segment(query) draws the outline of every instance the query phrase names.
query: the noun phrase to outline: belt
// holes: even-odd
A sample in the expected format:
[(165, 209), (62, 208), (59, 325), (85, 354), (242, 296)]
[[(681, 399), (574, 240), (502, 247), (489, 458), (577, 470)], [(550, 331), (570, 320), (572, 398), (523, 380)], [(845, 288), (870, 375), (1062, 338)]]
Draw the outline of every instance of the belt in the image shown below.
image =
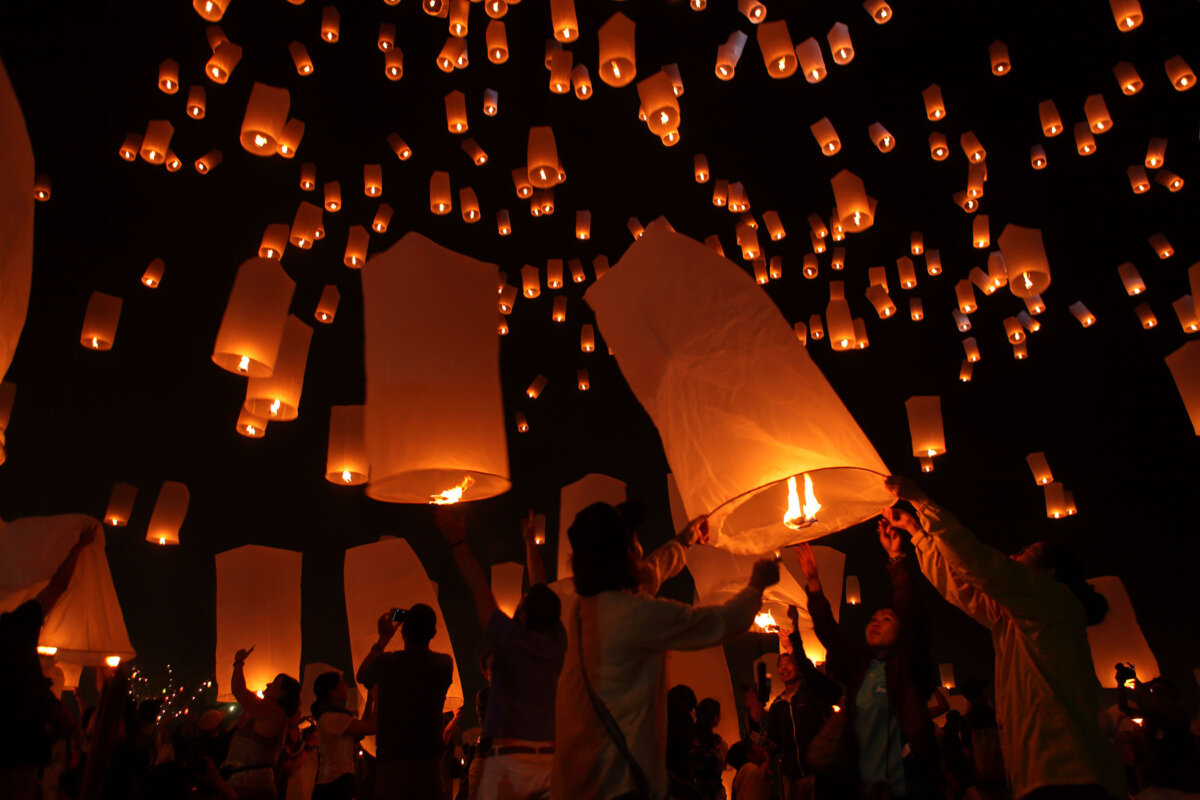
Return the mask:
[(537, 747), (514, 745), (512, 746), (503, 746), (491, 748), (483, 753), (480, 757), (484, 758), (507, 755), (518, 754), (545, 755), (553, 754), (556, 751), (554, 745), (549, 745), (542, 747)]

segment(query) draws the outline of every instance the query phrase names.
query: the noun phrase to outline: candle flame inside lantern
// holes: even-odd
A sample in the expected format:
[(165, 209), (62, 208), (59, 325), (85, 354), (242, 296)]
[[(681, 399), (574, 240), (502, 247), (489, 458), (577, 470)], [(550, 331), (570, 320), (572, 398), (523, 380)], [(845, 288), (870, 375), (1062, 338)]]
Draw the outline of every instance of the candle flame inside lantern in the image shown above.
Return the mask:
[(457, 503), (461, 500), (466, 489), (467, 489), (475, 483), (474, 479), (469, 475), (464, 477), (461, 483), (436, 495), (431, 496), (430, 504), (443, 505), (447, 505)]
[(121, 660), (120, 656), (110, 656), (105, 658), (106, 665), (112, 668), (119, 666)]
[(345, 483), (350, 483), (352, 480), (352, 473), (348, 470), (343, 470), (341, 477)]
[(789, 477), (787, 482), (788, 492), (788, 507), (783, 518), (784, 524), (788, 527), (797, 530), (814, 522), (815, 518), (821, 507), (814, 494), (811, 478), (806, 472), (804, 476), (804, 502), (802, 507), (798, 495), (795, 476)]
[(277, 416), (281, 406), (281, 400), (277, 397), (272, 403), (270, 407), (270, 412), (272, 416)]
[(755, 625), (761, 632), (776, 632), (779, 628), (778, 624), (769, 610), (766, 610), (756, 615), (754, 622)]
[(244, 372), (248, 371), (250, 358), (244, 354), (241, 358), (237, 368), (238, 372)]
[(57, 652), (57, 647), (49, 646), (42, 646), (38, 645), (37, 648), (37, 652), (39, 655), (50, 656), (54, 656)]

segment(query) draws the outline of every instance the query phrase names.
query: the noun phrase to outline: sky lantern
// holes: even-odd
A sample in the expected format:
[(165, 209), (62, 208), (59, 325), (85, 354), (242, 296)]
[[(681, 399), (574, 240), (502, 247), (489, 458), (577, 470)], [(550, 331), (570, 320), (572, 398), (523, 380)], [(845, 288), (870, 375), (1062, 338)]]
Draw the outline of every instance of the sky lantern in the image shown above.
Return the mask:
[(1083, 302), (1078, 301), (1069, 305), (1069, 309), (1076, 318), (1080, 322), (1081, 326), (1086, 328), (1092, 326), (1096, 320), (1095, 316), (1089, 311)]
[(590, 238), (591, 218), (590, 211), (581, 209), (576, 211), (575, 235), (578, 240), (586, 240)]
[(756, 283), (760, 285), (765, 285), (770, 279), (767, 264), (765, 258), (755, 258), (752, 264), (752, 268), (754, 273)]
[(1165, 151), (1167, 146), (1167, 142), (1166, 138), (1156, 137), (1151, 139), (1148, 145), (1145, 160), (1145, 167), (1149, 169), (1156, 169), (1162, 167), (1165, 162)]
[(913, 456), (921, 458), (931, 458), (945, 453), (946, 449), (941, 410), (941, 401), (939, 396), (914, 396), (905, 401), (905, 405), (909, 424)]
[(934, 132), (930, 134), (929, 139), (930, 155), (933, 160), (938, 161), (944, 161), (949, 155), (949, 150), (947, 138), (941, 133)]
[(394, 133), (390, 133), (387, 137), (387, 142), (400, 161), (406, 161), (411, 157), (412, 151), (402, 137)]
[(1176, 314), (1182, 330), (1187, 334), (1194, 333), (1200, 330), (1200, 315), (1197, 314), (1192, 295), (1184, 295), (1171, 303)]
[(969, 360), (965, 359), (961, 362), (959, 377), (960, 382), (967, 383), (971, 381), (973, 370), (973, 364)]
[(1174, 255), (1174, 249), (1163, 233), (1159, 232), (1148, 237), (1148, 242), (1160, 259), (1164, 260)]
[(831, 122), (826, 116), (811, 125), (810, 129), (820, 148), (823, 155), (832, 156), (841, 150), (841, 142)]
[(774, 78), (780, 79), (789, 77), (795, 73), (798, 64), (791, 37), (784, 19), (761, 23), (757, 28), (756, 35), (759, 48), (769, 75)]
[(1028, 454), (1026, 459), (1034, 478), (1036, 485), (1043, 486), (1050, 484), (1054, 479), (1044, 452), (1039, 451)]
[(548, 126), (536, 126), (530, 128), (527, 143), (527, 158), (526, 177), (531, 186), (539, 189), (550, 188), (565, 180), (559, 159), (553, 130)]
[(1180, 176), (1166, 169), (1160, 169), (1155, 177), (1155, 181), (1162, 185), (1172, 192), (1177, 192), (1183, 187), (1184, 181)]
[(718, 78), (725, 81), (731, 80), (734, 76), (736, 67), (739, 61), (748, 37), (744, 32), (735, 30), (731, 33), (726, 42), (718, 47), (715, 69), (715, 73)]
[(855, 335), (854, 344), (854, 348), (860, 350), (866, 349), (869, 345), (869, 341), (864, 318), (857, 317), (852, 320)]
[(281, 260), (283, 251), (287, 244), (290, 233), (290, 226), (283, 223), (275, 223), (267, 226), (262, 237), (257, 255), (261, 258), (271, 259), (277, 262)]
[(773, 210), (769, 210), (763, 213), (763, 222), (772, 241), (780, 241), (786, 237), (786, 231), (781, 221), (777, 212)]
[(1045, 136), (1049, 137), (1053, 137), (1062, 133), (1063, 129), (1063, 124), (1056, 106), (1052, 100), (1046, 100), (1039, 103), (1038, 109), (1039, 119)]
[(289, 315), (286, 319), (273, 374), (267, 377), (251, 377), (247, 385), (245, 407), (254, 414), (272, 422), (293, 420), (297, 418), (312, 330), (297, 317)]
[(528, 198), (533, 194), (533, 187), (529, 180), (527, 168), (523, 166), (515, 169), (511, 173), (515, 191), (518, 197), (523, 199)]
[(382, 167), (380, 164), (364, 164), (363, 170), (364, 178), (364, 195), (371, 197), (377, 197), (381, 195), (383, 182)]
[(975, 337), (967, 337), (962, 342), (967, 361), (973, 364), (981, 360), (980, 354)]
[(219, 165), (222, 161), (222, 156), (221, 151), (214, 148), (194, 162), (194, 167), (199, 174), (206, 174)]
[(180, 85), (178, 76), (179, 68), (178, 62), (169, 58), (160, 63), (158, 81), (158, 88), (166, 94), (171, 95), (177, 93)]
[(646, 122), (651, 132), (661, 136), (678, 129), (680, 117), (678, 101), (669, 75), (662, 70), (638, 82), (637, 89), (639, 98), (646, 111)]
[(526, 298), (533, 299), (540, 295), (540, 274), (537, 267), (530, 265), (524, 265), (521, 270), (522, 280), (522, 293)]
[(505, 23), (493, 18), (488, 24), (485, 35), (486, 44), (489, 61), (496, 64), (502, 64), (508, 60), (509, 54)]
[(824, 330), (823, 321), (820, 314), (812, 314), (809, 319), (808, 326), (808, 331), (809, 335), (813, 341), (818, 341), (824, 338)]
[(1078, 122), (1074, 128), (1074, 136), (1077, 152), (1082, 156), (1092, 155), (1096, 150), (1096, 146), (1094, 137), (1086, 122)]
[(1143, 20), (1143, 14), (1138, 0), (1109, 0), (1115, 22), (1120, 32), (1128, 32), (1140, 26)]
[(293, 61), (298, 74), (302, 76), (307, 76), (313, 73), (314, 67), (308, 52), (304, 44), (298, 41), (294, 41), (289, 44), (288, 49)]
[(586, 276), (581, 259), (577, 258), (568, 259), (568, 266), (573, 282), (579, 284), (585, 282)]
[(615, 12), (598, 30), (598, 73), (601, 80), (608, 85), (617, 88), (628, 85), (636, 76), (635, 35), (636, 24), (621, 12)]
[(166, 158), (174, 128), (168, 120), (152, 120), (147, 123), (146, 130), (140, 141), (140, 145), (137, 150), (143, 160), (152, 164), (163, 164)]
[(533, 380), (525, 392), (527, 397), (531, 399), (537, 399), (548, 383), (548, 379), (539, 373)]
[(465, 133), (468, 129), (467, 112), (466, 108), (465, 97), (461, 91), (454, 90), (445, 95), (445, 105), (447, 128), (451, 133), (460, 134)]
[(942, 266), (939, 249), (928, 249), (925, 254), (927, 273), (931, 276), (936, 276), (941, 274), (942, 270)]
[(1122, 61), (1113, 66), (1113, 71), (1117, 81), (1123, 93), (1128, 96), (1134, 95), (1141, 91), (1144, 85), (1143, 81), (1134, 66), (1128, 62)]
[(837, 21), (831, 28), (827, 34), (827, 40), (834, 63), (840, 65), (848, 64), (854, 57), (854, 50), (847, 26), (843, 23)]
[(999, 76), (1008, 74), (1011, 69), (1008, 47), (1003, 41), (995, 40), (989, 47), (989, 57), (993, 74)]
[(795, 49), (796, 55), (805, 78), (808, 83), (813, 84), (818, 83), (826, 77), (827, 71), (819, 43), (814, 37), (809, 37), (797, 45)]
[(974, 248), (979, 249), (985, 249), (989, 247), (991, 242), (990, 237), (990, 230), (989, 219), (987, 215), (980, 214), (973, 219), (972, 234), (972, 243)]
[[(384, 52), (384, 72), (387, 79), (393, 81), (397, 81), (403, 79), (404, 69), (403, 52), (398, 48), (390, 48)], [(438, 64), (441, 65), (440, 59)]]
[(344, 254), (343, 263), (349, 268), (359, 268), (366, 262), (369, 239), (369, 234), (363, 226), (353, 225), (348, 228), (347, 242)]
[(910, 310), (910, 317), (912, 321), (920, 321), (924, 319), (923, 304), (920, 297), (912, 297), (909, 302)]
[(367, 389), (366, 434), (371, 475), (367, 496), (388, 502), (441, 503), (488, 498), (510, 488), (495, 322), (497, 266), (471, 259), (441, 247), (417, 233), (408, 233), (392, 248), (368, 262), (363, 272)]
[(579, 28), (575, 9), (574, 0), (550, 0), (550, 10), (553, 33), (555, 40), (566, 43), (576, 41), (579, 37)]
[(172, 150), (168, 149), (165, 158), (164, 166), (168, 172), (178, 172), (182, 167), (182, 162)]
[(1132, 189), (1135, 194), (1143, 194), (1149, 191), (1150, 187), (1150, 183), (1145, 169), (1142, 165), (1132, 165), (1127, 169), (1127, 173), (1130, 183)]
[(801, 344), (806, 346), (808, 335), (808, 328), (804, 321), (796, 321), (793, 325), (793, 332), (797, 339)]
[(1105, 133), (1112, 128), (1112, 120), (1102, 96), (1098, 94), (1088, 95), (1085, 102), (1084, 111), (1089, 128), (1095, 134)]
[(956, 297), (959, 310), (964, 314), (969, 314), (974, 313), (978, 306), (974, 292), (974, 287), (972, 283), (969, 279), (961, 279), (956, 283), (955, 288)]
[(1050, 286), (1051, 276), (1040, 229), (1029, 228), (1008, 224), (999, 237), (999, 245), (1006, 267), (1010, 291), (1018, 297), (1027, 298), (1044, 292)]
[(467, 37), (469, 30), (469, 0), (450, 0), (448, 8), (448, 29), (451, 36), (458, 38)]
[(1035, 315), (1041, 314), (1045, 310), (1045, 306), (1039, 293), (1023, 298), (1028, 314)]
[(1157, 326), (1157, 319), (1155, 314), (1148, 304), (1143, 302), (1137, 305), (1134, 310), (1144, 330), (1148, 330)]
[(1008, 317), (1003, 320), (1003, 324), (1008, 341), (1013, 344), (1017, 344), (1024, 340), (1026, 334), (1020, 321), (1015, 317)]
[(1178, 91), (1186, 91), (1192, 88), (1196, 82), (1195, 74), (1182, 56), (1177, 55), (1166, 60), (1164, 65), (1166, 73), (1173, 87)]
[(1130, 262), (1125, 262), (1118, 266), (1118, 273), (1126, 291), (1129, 296), (1135, 296), (1145, 291), (1146, 287), (1144, 282), (1140, 274), (1135, 265)]
[(340, 186), (340, 182), (336, 181), (329, 181), (324, 184), (323, 190), (324, 208), (331, 213), (336, 213), (342, 208), (342, 200)]
[(325, 286), (319, 299), (314, 314), (314, 316), (317, 321), (324, 324), (331, 324), (334, 320), (337, 308), (340, 298), (340, 293), (335, 285), (331, 284)]
[(323, 231), (322, 208), (303, 200), (298, 207), (289, 234), (289, 242), (300, 249), (310, 249)]
[(563, 286), (563, 261), (560, 259), (547, 259), (546, 276), (547, 274), (547, 287), (550, 289), (561, 289)]
[(137, 493), (137, 487), (126, 483), (119, 482), (114, 484), (108, 505), (104, 515), (104, 522), (114, 527), (123, 527), (127, 525), (129, 520)]
[(766, 19), (767, 13), (767, 7), (759, 0), (738, 0), (738, 9), (751, 23), (756, 25), (761, 23)]
[(771, 280), (777, 280), (782, 278), (782, 255), (773, 255), (769, 262), (768, 273)]
[(902, 257), (897, 260), (897, 270), (900, 283), (902, 288), (908, 290), (915, 288), (917, 284), (916, 271), (911, 259), (907, 257)]
[(728, 180), (724, 179), (716, 179), (713, 183), (713, 187), (712, 202), (714, 206), (721, 207), (726, 206), (728, 199)]
[(274, 371), (288, 310), (295, 285), (276, 261), (264, 257), (246, 260), (239, 268), (218, 333), (212, 356), (214, 363), (228, 371), (253, 378), (269, 377)]
[(863, 7), (876, 23), (881, 25), (885, 24), (891, 20), (893, 13), (888, 3), (884, 0), (865, 0)]
[(220, 21), (228, 6), (231, 0), (193, 0), (192, 4), (195, 11), (205, 20), (209, 22), (216, 22)]
[(1180, 397), (1191, 421), (1196, 435), (1200, 437), (1200, 341), (1189, 341), (1164, 359), (1171, 373)]
[(1030, 161), (1032, 168), (1036, 170), (1044, 169), (1047, 164), (1047, 159), (1044, 147), (1040, 144), (1031, 145)]
[(142, 284), (149, 288), (154, 289), (158, 287), (161, 283), (165, 268), (164, 261), (160, 258), (154, 258), (147, 267), (141, 279)]
[(325, 480), (338, 485), (359, 485), (367, 482), (369, 472), (364, 434), (365, 406), (360, 405), (340, 406), (335, 405), (330, 408), (330, 425)]
[(581, 327), (580, 344), (581, 352), (588, 353), (594, 352), (595, 346), (594, 330), (592, 324), (585, 324)]
[(495, 19), (503, 17), (507, 12), (509, 4), (506, 0), (487, 0), (484, 3), (485, 13), (491, 18)]
[(264, 437), (268, 426), (268, 420), (249, 411), (243, 404), (239, 409), (239, 413), (234, 429), (241, 435), (253, 439), (260, 439)]
[(586, 100), (592, 96), (593, 90), (589, 72), (585, 64), (579, 63), (573, 68), (571, 74), (571, 81), (576, 97), (581, 100)]
[(325, 6), (322, 11), (322, 17), (320, 31), (321, 39), (328, 43), (336, 43), (340, 37), (340, 14), (335, 6)]
[(286, 159), (293, 158), (305, 132), (305, 123), (298, 119), (289, 119), (279, 135), (277, 154)]
[(559, 295), (554, 298), (552, 309), (552, 321), (556, 323), (563, 323), (566, 319), (566, 307), (567, 299), (565, 295)]
[[(470, 186), (460, 188), (459, 193), (459, 201), (463, 220), (468, 223), (473, 223), (479, 221), (481, 214), (476, 194)], [(431, 208), (433, 203), (431, 195)]]
[(193, 86), (188, 89), (187, 104), (187, 115), (193, 119), (204, 119), (204, 113), (207, 102), (203, 86)]
[(299, 186), (304, 191), (311, 191), (315, 190), (316, 184), (316, 166), (312, 163), (301, 163)]
[(491, 89), (485, 89), (483, 100), (483, 113), (487, 116), (495, 116), (498, 112), (498, 94), (497, 90)]
[(895, 137), (880, 122), (876, 122), (869, 125), (868, 134), (871, 140), (880, 152), (885, 153), (890, 152), (895, 146)]
[(218, 702), (235, 702), (231, 684), (234, 656), (238, 650), (254, 646), (254, 653), (244, 662), (243, 671), (247, 689), (255, 693), (261, 692), (280, 673), (295, 677), (300, 675), (301, 647), (301, 587), (302, 553), (256, 545), (246, 545), (216, 554), (216, 649), (215, 653), (217, 696)]
[(881, 319), (885, 319), (890, 317), (896, 313), (896, 306), (892, 301), (885, 287), (876, 284), (869, 286), (866, 292), (867, 299), (872, 303)]
[(1065, 497), (1063, 485), (1057, 481), (1043, 485), (1046, 511), (1046, 517), (1053, 519), (1061, 519), (1068, 516), (1068, 508)]
[(873, 205), (866, 194), (864, 185), (861, 179), (847, 170), (843, 169), (830, 179), (837, 208), (838, 221), (847, 233), (859, 232), (870, 227), (873, 222)]
[(216, 84), (225, 84), (242, 57), (242, 48), (228, 40), (224, 40), (214, 48), (211, 56), (205, 66), (205, 75)]
[(957, 329), (961, 332), (967, 332), (971, 330), (972, 326), (970, 319), (967, 315), (961, 312), (957, 307), (952, 310), (952, 316), (955, 322)]
[(830, 281), (829, 288), (830, 298), (826, 308), (825, 319), (827, 323), (831, 349), (844, 350), (851, 349), (855, 342), (853, 321), (848, 304), (844, 295), (844, 283), (840, 281)]
[(517, 287), (510, 284), (505, 284), (500, 291), (498, 301), (498, 308), (501, 314), (507, 315), (511, 313), (517, 297)]
[(81, 332), (80, 342), (83, 347), (93, 350), (104, 351), (111, 349), (114, 341), (122, 304), (122, 298), (96, 291), (92, 294), (88, 303)]
[(497, 228), (499, 236), (507, 236), (511, 234), (512, 230), (509, 212), (507, 209), (499, 209), (496, 213)]
[(377, 39), (377, 46), (379, 50), (385, 52), (395, 46), (395, 38), (396, 28), (394, 23), (380, 23)]
[(946, 111), (940, 87), (936, 84), (932, 84), (922, 91), (922, 96), (924, 103), (927, 118), (931, 121), (939, 121), (945, 117)]
[(817, 258), (815, 253), (805, 254), (803, 259), (802, 274), (806, 279), (816, 279), (819, 267)]
[(449, 173), (445, 171), (434, 171), (431, 176), (429, 187), (430, 209), (436, 215), (448, 215), (453, 208), (452, 193)]
[(147, 529), (146, 541), (163, 545), (178, 545), (180, 529), (185, 519), (189, 501), (189, 491), (183, 483), (172, 481), (164, 481), (157, 498)]
[(573, 56), (570, 51), (562, 50), (556, 50), (552, 55), (549, 73), (549, 90), (556, 94), (568, 94), (571, 89), (571, 74), (573, 67)]
[(986, 151), (975, 134), (971, 131), (967, 131), (960, 135), (960, 146), (970, 162), (976, 164), (983, 161), (986, 157)]

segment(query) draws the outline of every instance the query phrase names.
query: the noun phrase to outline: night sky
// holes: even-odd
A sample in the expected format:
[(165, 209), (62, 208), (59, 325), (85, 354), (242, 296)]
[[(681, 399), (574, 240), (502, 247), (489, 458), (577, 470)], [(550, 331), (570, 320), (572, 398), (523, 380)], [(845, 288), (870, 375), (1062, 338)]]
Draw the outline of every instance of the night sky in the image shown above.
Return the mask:
[[(321, 3), (234, 0), (220, 25), (245, 53), (226, 86), (203, 79), (206, 24), (185, 2), (7, 3), (0, 7), (0, 52), (24, 111), (39, 171), (53, 178), (53, 198), (37, 207), (33, 286), (27, 322), (8, 379), (19, 386), (0, 475), (0, 516), (103, 511), (115, 480), (140, 487), (130, 525), (107, 533), (110, 566), (141, 668), (154, 676), (168, 662), (193, 681), (211, 674), (215, 638), (213, 554), (248, 542), (303, 551), (303, 660), (351, 666), (343, 600), (342, 551), (389, 534), (405, 536), (436, 581), (468, 693), (481, 685), (473, 663), (485, 641), (429, 508), (382, 504), (323, 480), (330, 405), (365, 401), (360, 275), (341, 264), (348, 224), (368, 225), (379, 202), (361, 194), (363, 163), (383, 164), (383, 197), (396, 210), (387, 234), (370, 236), (374, 254), (410, 230), (505, 270), (516, 284), (521, 265), (582, 257), (588, 283), (566, 285), (567, 322), (550, 322), (551, 293), (518, 302), (500, 351), (513, 490), (467, 508), (473, 550), (484, 565), (523, 557), (516, 521), (528, 507), (548, 515), (547, 563), (553, 564), (559, 487), (593, 471), (618, 477), (650, 508), (642, 539), (655, 546), (670, 535), (665, 459), (656, 431), (605, 351), (579, 353), (579, 327), (594, 321), (583, 299), (598, 253), (615, 263), (632, 240), (625, 221), (666, 215), (677, 230), (700, 240), (715, 232), (735, 262), (734, 215), (711, 204), (712, 185), (693, 181), (692, 156), (704, 152), (715, 177), (744, 182), (756, 216), (776, 209), (789, 235), (763, 249), (783, 257), (784, 277), (763, 287), (790, 323), (825, 311), (829, 279), (844, 280), (853, 313), (867, 320), (870, 348), (841, 354), (810, 340), (809, 351), (892, 470), (916, 478), (982, 538), (1007, 552), (1048, 537), (1082, 552), (1092, 575), (1120, 575), (1162, 669), (1194, 698), (1200, 653), (1193, 498), (1200, 480), (1197, 440), (1163, 358), (1186, 341), (1170, 303), (1187, 292), (1187, 267), (1197, 260), (1198, 92), (1173, 89), (1162, 62), (1179, 54), (1199, 68), (1200, 5), (1142, 0), (1146, 22), (1131, 34), (1118, 32), (1107, 2), (894, 2), (894, 20), (877, 26), (858, 3), (768, 2), (768, 20), (785, 16), (794, 42), (817, 36), (830, 73), (819, 84), (767, 78), (751, 25), (732, 0), (712, 0), (701, 14), (681, 2), (576, 2), (581, 39), (568, 47), (591, 72), (595, 95), (585, 102), (548, 92), (543, 41), (551, 35), (548, 2), (528, 0), (508, 10), (509, 63), (486, 60), (482, 5), (470, 6), (469, 68), (444, 75), (433, 62), (446, 37), (446, 21), (423, 14), (417, 0), (342, 2), (340, 41), (320, 41)], [(325, 217), (326, 239), (307, 252), (288, 247), (282, 264), (298, 285), (290, 311), (309, 323), (324, 284), (337, 284), (342, 300), (333, 326), (315, 325), (298, 421), (272, 424), (263, 440), (248, 440), (233, 430), (246, 386), (209, 359), (236, 267), (255, 253), (268, 223), (290, 223), (300, 200), (321, 201), (297, 186), (302, 162), (317, 163), (317, 184), (339, 179), (345, 207)], [(965, 187), (968, 164), (957, 139), (971, 129), (986, 148), (989, 179), (980, 212), (990, 215), (993, 247), (1006, 223), (1042, 228), (1054, 279), (1025, 361), (1015, 361), (1000, 321), (1025, 308), (1006, 288), (984, 298), (970, 320), (983, 357), (970, 384), (958, 382), (962, 337), (951, 318), (955, 282), (988, 257), (971, 246), (971, 219), (950, 198)], [(638, 79), (673, 61), (684, 79), (679, 145), (667, 148), (637, 119), (637, 89), (607, 87), (596, 74), (596, 29), (617, 10), (637, 21)], [(879, 202), (875, 226), (846, 240), (846, 270), (834, 274), (824, 253), (817, 279), (801, 277), (810, 213), (830, 214), (830, 176), (851, 169)], [(255, 157), (237, 145), (242, 113), (255, 80), (291, 90), (291, 115), (308, 125), (295, 160)], [(552, 125), (568, 180), (555, 191), (555, 215), (534, 219), (512, 189), (511, 170), (524, 164), (527, 132), (532, 125)], [(936, 660), (956, 662), (959, 679), (992, 674), (987, 634), (929, 591)], [(865, 606), (843, 612), (856, 625), (888, 593), (883, 554), (867, 524), (828, 538), (863, 582)], [(948, 453), (924, 476), (911, 453), (904, 399), (917, 394), (941, 395)], [(192, 495), (180, 547), (159, 548), (143, 540), (161, 481), (185, 481)], [(185, 164), (178, 173), (116, 156), (124, 136), (164, 117), (176, 125), (172, 147)], [(80, 347), (79, 332), (88, 298), (97, 289), (125, 299), (114, 349), (100, 354)], [(1168, 138), (1166, 166), (1189, 182), (1180, 192), (1132, 193), (1125, 168), (1143, 162), (1150, 137)], [(473, 186), (484, 213), (478, 224), (428, 212), (431, 171), (449, 170), (454, 188)], [(1075, 497), (1078, 516), (1049, 521), (1024, 456), (1039, 449)], [(1076, 154), (1071, 132), (1088, 95), (1102, 93), (1114, 123), (1087, 158)], [(466, 94), (470, 132), (491, 159), (475, 167), (445, 127), (443, 96), (455, 88)], [(930, 278), (917, 256), (918, 287), (900, 291), (894, 261), (907, 254), (911, 230), (940, 251), (945, 273)], [(868, 266), (886, 266), (899, 317), (880, 321), (865, 297)], [(395, 23), (406, 70), (402, 81), (386, 81), (376, 38), (381, 21)], [(714, 78), (715, 51), (734, 29), (750, 35), (733, 81)], [(857, 55), (847, 66), (833, 65), (824, 36), (836, 20), (848, 24)], [(842, 138), (841, 153), (823, 157), (807, 126), (827, 115)], [(1134, 63), (1146, 86), (1134, 97), (1123, 96), (1111, 69), (1119, 61)], [(1036, 107), (1053, 98), (1068, 132), (1045, 140)], [(948, 114), (937, 124), (925, 119), (921, 90), (940, 84)], [(178, 60), (183, 89), (170, 97), (156, 88), (158, 64)], [(1149, 288), (1141, 298), (1127, 297), (1116, 270), (1133, 261)], [(306, 43), (316, 73), (300, 78), (286, 50), (293, 39)], [(184, 114), (188, 85), (207, 89), (207, 117), (197, 122)], [(988, 44), (1007, 43), (1013, 71), (998, 78), (989, 69)], [(866, 134), (878, 120), (898, 139), (894, 151), (880, 154)], [(149, 291), (138, 279), (156, 256), (167, 264), (161, 288)], [(191, 162), (215, 146), (225, 161), (208, 175), (197, 175)], [(926, 140), (933, 130), (947, 135), (952, 155), (935, 163)], [(384, 141), (391, 131), (404, 136), (415, 155), (400, 163)], [(575, 209), (592, 211), (592, 240), (574, 239)], [(1146, 237), (1164, 232), (1177, 254), (1160, 261)], [(1099, 320), (1085, 330), (1067, 309), (1080, 299)], [(1145, 332), (1132, 309), (1144, 299), (1160, 324)], [(481, 113), (484, 88), (500, 92), (497, 117)], [(499, 238), (493, 215), (508, 208), (515, 233)], [(550, 379), (539, 400), (523, 391), (538, 372)], [(908, 320), (907, 298), (922, 297), (925, 321)], [(1033, 144), (1045, 146), (1048, 168), (1030, 169)], [(686, 575), (666, 588), (673, 597), (691, 596)], [(592, 391), (576, 391), (575, 370), (587, 367)], [(518, 435), (512, 419), (524, 411), (532, 430)]]

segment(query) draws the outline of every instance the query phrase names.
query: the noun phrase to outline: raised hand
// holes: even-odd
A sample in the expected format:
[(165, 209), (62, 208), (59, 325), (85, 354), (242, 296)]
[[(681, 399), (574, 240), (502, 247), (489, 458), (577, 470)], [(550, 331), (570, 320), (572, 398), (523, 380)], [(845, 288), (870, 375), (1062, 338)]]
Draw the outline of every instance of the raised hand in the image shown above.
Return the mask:
[(878, 526), (879, 540), (885, 551), (892, 560), (898, 558), (903, 554), (902, 549), (902, 539), (900, 533), (900, 529), (895, 526), (886, 518), (879, 520)]
[(819, 571), (816, 559), (811, 547), (806, 541), (795, 546), (794, 549), (797, 555), (799, 565), (808, 583), (810, 589), (820, 586), (820, 580)]
[(253, 644), (249, 649), (240, 649), (236, 652), (234, 660), (236, 665), (237, 664), (244, 662), (253, 651), (255, 649)]
[(917, 502), (929, 499), (927, 494), (911, 480), (902, 476), (891, 475), (885, 479), (885, 488), (899, 499), (911, 502)]
[(883, 521), (895, 528), (906, 531), (915, 536), (923, 535), (924, 531), (920, 524), (914, 516), (906, 511), (893, 506), (882, 510)]
[(523, 540), (528, 544), (536, 545), (541, 543), (537, 539), (534, 510), (530, 510), (527, 515), (521, 522), (521, 531)]
[(101, 523), (94, 519), (90, 519), (88, 523), (83, 527), (78, 544), (81, 549), (90, 545), (95, 541), (98, 534), (102, 528)]
[(439, 506), (435, 512), (435, 521), (447, 542), (453, 545), (466, 539), (466, 531), (463, 513), (460, 509), (449, 506)]
[(761, 591), (773, 585), (779, 581), (779, 563), (773, 559), (764, 559), (755, 563), (753, 567), (749, 585)]
[(702, 516), (692, 520), (678, 533), (676, 538), (683, 547), (689, 547), (695, 544), (708, 544), (709, 528), (706, 516)]

